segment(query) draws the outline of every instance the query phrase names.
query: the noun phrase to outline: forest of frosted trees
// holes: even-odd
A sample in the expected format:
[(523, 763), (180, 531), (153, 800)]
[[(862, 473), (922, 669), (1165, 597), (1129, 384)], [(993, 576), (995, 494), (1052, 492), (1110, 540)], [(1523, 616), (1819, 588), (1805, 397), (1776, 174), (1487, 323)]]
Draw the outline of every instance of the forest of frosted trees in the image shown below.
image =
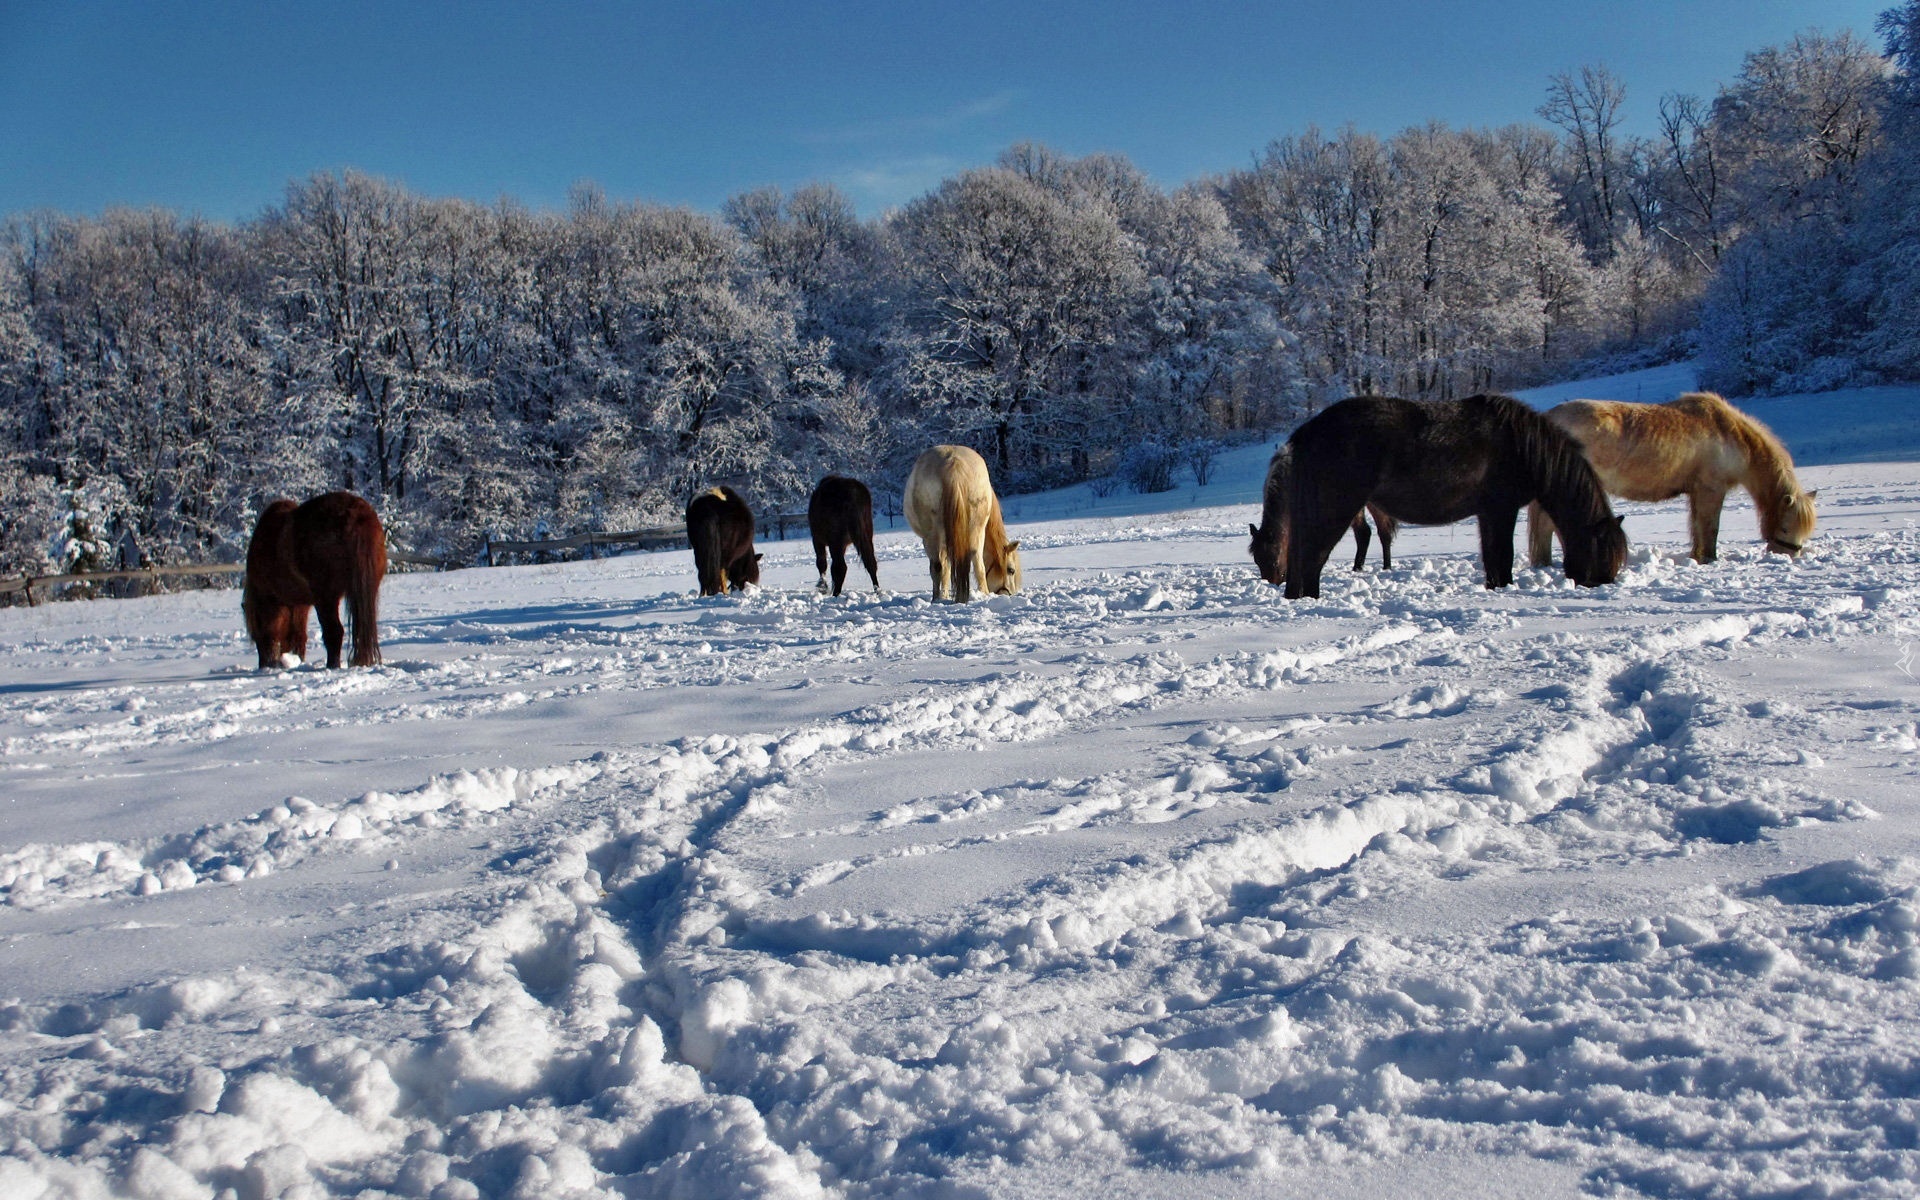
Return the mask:
[(925, 444), (964, 441), (985, 453), (1004, 492), (1101, 477), (1149, 489), (1205, 467), (1210, 446), (1276, 431), (1332, 399), (1363, 391), (1430, 399), (1521, 386), (1577, 371), (1697, 356), (1705, 383), (1737, 396), (1920, 376), (1920, 0), (1883, 16), (1884, 53), (1852, 36), (1809, 33), (1754, 53), (1714, 97), (1663, 96), (1657, 136), (1626, 136), (1620, 118), (1627, 82), (1596, 66), (1547, 80), (1538, 125), (1467, 131), (1432, 124), (1391, 135), (1307, 129), (1276, 139), (1248, 167), (1167, 191), (1119, 156), (1072, 157), (1024, 144), (883, 216), (864, 220), (833, 186), (747, 192), (711, 214), (610, 198), (583, 185), (559, 213), (431, 198), (352, 172), (299, 180), (260, 218), (230, 226), (158, 210), (12, 216), (0, 235), (0, 574), (106, 566), (107, 546), (129, 533), (156, 562), (234, 561), (266, 500), (343, 486), (375, 500), (397, 545), (471, 561), (485, 540), (672, 522), (698, 487), (729, 482), (763, 512), (796, 510), (824, 472), (861, 475), (884, 494)]

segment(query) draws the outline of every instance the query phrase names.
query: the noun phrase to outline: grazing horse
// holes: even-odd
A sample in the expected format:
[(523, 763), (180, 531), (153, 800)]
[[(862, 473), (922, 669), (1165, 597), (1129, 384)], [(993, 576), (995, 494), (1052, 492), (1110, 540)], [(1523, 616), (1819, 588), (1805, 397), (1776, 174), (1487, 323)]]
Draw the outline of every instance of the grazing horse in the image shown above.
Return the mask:
[[(1284, 443), (1273, 453), (1264, 484), (1262, 517), (1260, 525), (1249, 524), (1251, 539), (1249, 550), (1263, 579), (1276, 586), (1284, 584), (1288, 539), (1287, 520), (1291, 474), (1290, 448)], [(1364, 510), (1378, 526), (1383, 569), (1391, 570), (1391, 541), (1399, 523), (1376, 505), (1368, 503)], [(1357, 547), (1353, 569), (1357, 572), (1363, 570), (1371, 533), (1364, 514), (1356, 513), (1350, 525)]]
[(701, 597), (718, 595), (730, 590), (743, 590), (747, 584), (758, 584), (760, 555), (753, 550), (754, 519), (748, 505), (732, 488), (723, 486), (710, 489), (693, 498), (686, 511), (687, 534), (694, 554)]
[[(1547, 418), (1580, 442), (1608, 494), (1636, 501), (1662, 501), (1684, 494), (1688, 498), (1691, 557), (1700, 564), (1716, 561), (1720, 518), (1726, 494), (1736, 485), (1745, 487), (1755, 503), (1760, 532), (1768, 551), (1798, 556), (1815, 527), (1814, 492), (1801, 490), (1789, 454), (1771, 430), (1712, 393), (1698, 392), (1659, 404), (1573, 399), (1546, 412)], [(1553, 524), (1547, 514), (1529, 507), (1529, 555), (1535, 567), (1551, 563)]]
[(978, 453), (964, 446), (940, 445), (927, 450), (916, 461), (906, 485), (903, 508), (910, 526), (922, 539), (929, 559), (934, 600), (970, 601), (973, 580), (990, 593), (1013, 594), (1021, 588), (1021, 570), (1017, 541), (1007, 541), (1000, 506), (992, 488), (987, 466)]
[(839, 596), (848, 571), (846, 551), (850, 543), (855, 548), (873, 584), (874, 591), (878, 593), (877, 563), (873, 540), (872, 501), (869, 488), (858, 480), (830, 474), (820, 481), (809, 500), (808, 521), (820, 576), (817, 586), (822, 592), (828, 589), (829, 552), (831, 556), (831, 595)]
[(309, 611), (317, 607), (329, 668), (340, 668), (345, 633), (338, 606), (345, 599), (352, 627), (352, 666), (371, 666), (381, 662), (377, 625), (378, 592), (388, 563), (383, 527), (372, 505), (353, 493), (336, 490), (296, 505), (291, 499), (276, 499), (260, 515), (248, 547), (242, 607), (247, 630), (258, 650), (260, 669), (279, 666), (287, 653), (305, 660)]
[(1317, 597), (1321, 571), (1329, 554), (1361, 508), (1370, 501), (1402, 523), (1443, 524), (1477, 517), (1486, 587), (1497, 588), (1511, 584), (1514, 528), (1520, 507), (1537, 499), (1567, 532), (1567, 576), (1579, 585), (1592, 586), (1613, 582), (1626, 556), (1626, 540), (1598, 479), (1576, 442), (1543, 416), (1508, 396), (1478, 395), (1455, 401), (1420, 403), (1387, 397), (1358, 397), (1339, 401), (1297, 428), (1289, 440), (1293, 460), (1286, 584), (1287, 598)]

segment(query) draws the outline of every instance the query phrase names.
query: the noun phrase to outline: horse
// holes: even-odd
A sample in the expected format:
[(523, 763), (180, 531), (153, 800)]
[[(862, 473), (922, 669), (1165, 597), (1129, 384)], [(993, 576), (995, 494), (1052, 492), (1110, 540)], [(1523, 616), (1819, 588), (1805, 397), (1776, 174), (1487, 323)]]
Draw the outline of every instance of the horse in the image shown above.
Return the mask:
[[(1547, 411), (1546, 417), (1581, 443), (1608, 494), (1636, 501), (1662, 501), (1684, 494), (1688, 498), (1691, 557), (1700, 564), (1716, 561), (1720, 517), (1726, 494), (1736, 485), (1744, 486), (1754, 501), (1761, 535), (1768, 551), (1798, 557), (1816, 524), (1815, 492), (1801, 490), (1789, 454), (1771, 430), (1713, 393), (1695, 391), (1661, 404), (1572, 399)], [(1551, 563), (1553, 524), (1548, 513), (1529, 507), (1529, 555), (1533, 566)]]
[(874, 548), (871, 492), (864, 483), (848, 477), (829, 475), (820, 481), (809, 500), (808, 521), (819, 573), (818, 590), (828, 591), (829, 552), (831, 556), (831, 595), (839, 596), (848, 571), (846, 553), (849, 543), (854, 547), (873, 584), (874, 592), (879, 592), (876, 557)]
[(753, 550), (754, 519), (748, 505), (732, 488), (714, 487), (694, 497), (688, 505), (685, 519), (689, 541), (693, 550), (701, 597), (719, 595), (729, 590), (743, 590), (747, 584), (759, 584), (761, 555)]
[(1537, 499), (1567, 532), (1566, 576), (1583, 587), (1613, 582), (1626, 557), (1626, 538), (1597, 477), (1575, 441), (1547, 418), (1507, 395), (1478, 395), (1459, 400), (1421, 403), (1372, 395), (1338, 401), (1296, 429), (1289, 440), (1293, 463), (1285, 595), (1290, 599), (1318, 596), (1320, 573), (1330, 552), (1363, 506), (1370, 501), (1402, 523), (1443, 524), (1474, 516), (1478, 521), (1485, 585), (1491, 589), (1511, 585), (1514, 529), (1520, 507)]
[[(1249, 550), (1261, 577), (1275, 586), (1284, 585), (1288, 538), (1287, 519), (1292, 462), (1288, 445), (1283, 443), (1272, 455), (1264, 484), (1262, 517), (1260, 525), (1249, 524), (1251, 539)], [(1362, 571), (1372, 534), (1365, 516), (1370, 515), (1378, 527), (1383, 569), (1391, 570), (1391, 542), (1399, 523), (1376, 505), (1368, 502), (1362, 514), (1356, 512), (1350, 525), (1357, 547), (1353, 570)]]
[(290, 499), (276, 499), (261, 512), (248, 547), (242, 605), (247, 631), (257, 647), (260, 670), (279, 665), (287, 653), (305, 660), (309, 611), (317, 607), (329, 669), (340, 668), (345, 631), (338, 609), (345, 599), (352, 627), (352, 666), (372, 666), (381, 662), (377, 624), (378, 592), (386, 570), (387, 556), (383, 527), (372, 505), (353, 493), (335, 490), (297, 505)]
[(903, 508), (910, 527), (922, 538), (929, 560), (934, 600), (952, 599), (963, 603), (971, 600), (971, 584), (976, 578), (983, 589), (994, 594), (1017, 594), (1022, 583), (1017, 541), (1008, 541), (999, 503), (993, 490), (985, 461), (973, 449), (955, 445), (938, 445), (924, 452), (915, 462), (906, 485)]

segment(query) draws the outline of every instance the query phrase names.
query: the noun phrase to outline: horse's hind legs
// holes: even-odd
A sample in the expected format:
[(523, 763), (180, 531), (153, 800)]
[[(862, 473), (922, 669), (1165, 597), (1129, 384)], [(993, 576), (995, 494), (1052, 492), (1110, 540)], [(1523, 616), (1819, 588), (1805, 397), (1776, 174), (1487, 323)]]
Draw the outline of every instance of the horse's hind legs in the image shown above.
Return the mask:
[(844, 582), (848, 572), (848, 565), (844, 546), (837, 546), (833, 548), (831, 562), (831, 595), (837, 597), (841, 595)]
[(1357, 547), (1353, 568), (1356, 573), (1364, 570), (1366, 555), (1371, 541), (1371, 533), (1363, 512), (1355, 515), (1351, 528)]
[[(819, 575), (819, 579), (816, 585), (816, 590), (824, 592), (828, 590), (828, 548), (824, 541), (817, 537), (813, 541), (816, 557), (816, 564)], [(837, 584), (833, 589), (833, 594), (837, 595), (839, 590)]]

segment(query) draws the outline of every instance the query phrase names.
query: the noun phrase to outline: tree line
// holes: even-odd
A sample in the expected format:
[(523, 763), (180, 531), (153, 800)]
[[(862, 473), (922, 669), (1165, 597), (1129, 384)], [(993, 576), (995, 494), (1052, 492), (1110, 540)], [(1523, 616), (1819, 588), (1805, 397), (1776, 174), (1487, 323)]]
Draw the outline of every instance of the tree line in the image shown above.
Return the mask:
[(725, 481), (770, 510), (796, 509), (819, 476), (834, 470), (892, 486), (926, 444), (961, 441), (983, 451), (1006, 492), (1103, 477), (1165, 487), (1178, 469), (1204, 473), (1211, 446), (1285, 424), (1357, 391), (1430, 399), (1525, 385), (1603, 362), (1621, 366), (1699, 354), (1709, 382), (1733, 393), (1911, 376), (1920, 370), (1913, 263), (1920, 240), (1907, 186), (1920, 161), (1914, 85), (1920, 0), (1884, 15), (1885, 57), (1851, 35), (1808, 34), (1757, 52), (1715, 97), (1664, 96), (1658, 137), (1622, 134), (1623, 82), (1602, 66), (1553, 77), (1534, 125), (1463, 131), (1432, 123), (1392, 135), (1310, 129), (1275, 140), (1248, 167), (1166, 190), (1118, 155), (1073, 157), (1025, 144), (871, 220), (831, 185), (748, 191), (711, 214), (575, 190), (561, 212), (433, 198), (351, 171), (299, 180), (260, 218), (230, 225), (156, 210), (16, 215), (0, 231), (0, 573), (101, 565), (127, 533), (157, 562), (232, 560), (266, 499), (346, 487), (376, 501), (397, 543), (470, 558), (483, 540), (670, 522), (697, 488)]

